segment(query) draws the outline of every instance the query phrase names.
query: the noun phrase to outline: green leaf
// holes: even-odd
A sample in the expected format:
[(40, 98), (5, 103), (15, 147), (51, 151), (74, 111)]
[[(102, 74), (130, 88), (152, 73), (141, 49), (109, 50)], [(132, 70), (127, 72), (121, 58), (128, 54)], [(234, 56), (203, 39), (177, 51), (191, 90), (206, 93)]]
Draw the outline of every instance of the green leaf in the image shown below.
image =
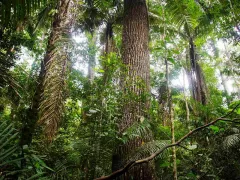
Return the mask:
[(173, 64), (176, 64), (176, 61), (172, 58), (167, 58), (167, 60)]
[(165, 161), (164, 163), (160, 164), (160, 167), (168, 167), (172, 164), (169, 162)]
[(238, 109), (237, 110), (237, 114), (240, 115), (240, 108)]
[(27, 179), (28, 180), (36, 179), (37, 178), (44, 175), (45, 174), (47, 173), (38, 173), (34, 175)]
[(102, 69), (98, 70), (99, 73), (103, 73), (106, 72)]
[(214, 130), (214, 134), (218, 133), (220, 129), (219, 128), (219, 127), (213, 125), (209, 127), (213, 132)]

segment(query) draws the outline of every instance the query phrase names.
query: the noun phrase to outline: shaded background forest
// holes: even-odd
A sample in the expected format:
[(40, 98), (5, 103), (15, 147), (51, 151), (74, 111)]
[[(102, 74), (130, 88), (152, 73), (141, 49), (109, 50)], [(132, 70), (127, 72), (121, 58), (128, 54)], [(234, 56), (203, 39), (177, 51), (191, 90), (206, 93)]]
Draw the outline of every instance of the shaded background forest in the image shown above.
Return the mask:
[[(129, 163), (155, 155), (149, 162), (135, 165), (120, 174), (118, 178), (132, 179), (193, 180), (197, 179), (208, 180), (217, 179), (235, 180), (240, 179), (240, 126), (240, 76), (240, 5), (239, 0), (94, 0), (0, 0), (0, 179), (94, 179), (111, 174)], [(190, 135), (180, 143), (181, 138), (190, 131), (207, 125), (196, 132)], [(177, 142), (175, 146), (168, 146)], [(166, 147), (165, 151), (159, 152)]]

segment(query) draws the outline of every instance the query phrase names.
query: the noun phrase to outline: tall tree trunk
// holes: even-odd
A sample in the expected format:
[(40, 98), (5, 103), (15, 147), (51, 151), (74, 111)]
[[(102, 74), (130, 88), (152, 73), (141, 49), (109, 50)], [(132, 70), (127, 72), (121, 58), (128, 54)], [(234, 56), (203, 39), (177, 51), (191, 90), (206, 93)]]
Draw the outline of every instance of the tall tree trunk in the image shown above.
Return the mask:
[(112, 71), (110, 67), (108, 67), (108, 58), (110, 59), (112, 58), (111, 53), (115, 53), (117, 52), (114, 40), (113, 33), (113, 27), (111, 22), (108, 22), (107, 25), (105, 35), (105, 41), (104, 54), (105, 58), (106, 58), (104, 63), (103, 64), (104, 73), (103, 76), (103, 81), (104, 87), (111, 79), (111, 71)]
[[(84, 179), (89, 180), (94, 179), (96, 175), (96, 170), (98, 159), (99, 150), (98, 150), (100, 146), (100, 138), (98, 135), (99, 129), (100, 131), (99, 125), (100, 127), (101, 122), (93, 122), (90, 127), (91, 131), (90, 133), (92, 138), (89, 139), (88, 144), (88, 145), (92, 147), (92, 152), (93, 152), (87, 160), (87, 163), (84, 164), (84, 169), (88, 171), (84, 175)], [(96, 43), (97, 39), (96, 28), (93, 28), (91, 32), (86, 32), (87, 41), (88, 49), (88, 75), (87, 73), (88, 81), (88, 87), (92, 88), (91, 87), (92, 82), (93, 83), (95, 76), (94, 67), (95, 69), (96, 63)], [(93, 100), (92, 99), (92, 93), (88, 96), (86, 100), (81, 103), (83, 107), (90, 103), (88, 102)], [(84, 121), (88, 122), (92, 119), (87, 116), (87, 112), (83, 109), (82, 112), (82, 116), (84, 120)]]
[[(127, 70), (126, 77), (122, 80), (121, 85), (124, 92), (124, 97), (128, 97), (125, 102), (123, 106), (123, 115), (122, 119), (119, 123), (119, 130), (120, 136), (128, 128), (135, 123), (140, 122), (143, 117), (147, 118), (147, 111), (149, 107), (148, 97), (150, 89), (150, 73), (149, 52), (148, 47), (149, 31), (148, 12), (145, 0), (124, 0), (124, 10), (123, 33), (123, 57), (123, 62), (126, 66)], [(137, 148), (141, 147), (143, 143), (149, 141), (152, 137), (149, 133), (142, 137), (136, 138), (118, 146), (116, 153), (113, 157), (113, 171), (114, 171), (120, 168), (129, 161), (131, 154), (135, 152)], [(152, 165), (148, 164), (144, 164), (135, 167), (128, 172), (124, 174), (121, 178), (130, 179), (147, 179), (149, 180), (154, 179), (154, 169)]]
[(229, 106), (231, 102), (230, 101), (229, 94), (227, 88), (226, 79), (221, 71), (220, 70), (220, 75), (222, 83), (221, 81), (222, 86), (223, 84), (223, 89), (226, 99), (227, 105)]
[[(46, 73), (47, 69), (47, 65), (51, 61), (52, 61), (55, 56), (57, 43), (63, 36), (68, 35), (69, 37), (71, 26), (69, 19), (69, 11), (71, 3), (71, 0), (60, 0), (58, 3), (56, 9), (57, 7), (58, 12), (54, 17), (53, 23), (52, 26), (52, 31), (49, 37), (48, 44), (45, 57), (41, 63), (41, 68), (36, 87), (36, 90), (32, 100), (31, 106), (28, 111), (27, 114), (27, 119), (23, 127), (22, 131), (20, 144), (23, 145), (27, 145), (31, 144), (32, 140), (32, 138), (35, 128), (36, 123), (39, 117), (38, 116), (40, 104), (41, 95), (43, 94), (44, 90), (44, 86), (43, 86)], [(65, 71), (67, 69), (61, 69)]]
[(59, 124), (62, 117), (64, 97), (65, 86), (65, 82), (67, 73), (68, 65), (68, 56), (67, 51), (69, 47), (71, 33), (71, 29), (73, 18), (71, 10), (73, 4), (72, 0), (59, 0), (57, 4), (57, 12), (54, 17), (54, 20), (52, 26), (52, 31), (49, 38), (47, 50), (42, 66), (40, 77), (41, 81), (40, 82), (40, 87), (44, 83), (43, 89), (43, 93), (41, 95), (40, 116), (39, 123), (45, 124), (45, 134), (51, 141), (59, 127)]
[[(172, 101), (171, 90), (169, 76), (169, 70), (167, 58), (166, 60), (165, 58), (166, 74), (167, 90), (167, 95), (168, 111), (168, 117), (170, 122), (171, 132), (171, 143), (175, 143), (175, 136), (174, 119), (174, 114), (172, 105)], [(175, 145), (172, 149), (172, 153), (173, 167), (173, 179), (176, 180), (177, 180), (177, 165), (176, 153), (176, 149)]]
[(189, 50), (190, 58), (191, 74), (190, 72), (191, 79), (192, 95), (194, 99), (203, 105), (206, 105), (207, 103), (207, 88), (205, 82), (204, 76), (200, 66), (198, 63), (198, 54), (196, 53), (196, 49), (193, 38), (190, 38), (189, 41)]
[[(171, 143), (175, 143), (175, 134), (174, 119), (174, 113), (173, 109), (171, 105), (169, 105), (170, 114), (168, 115), (170, 115), (171, 127)], [(177, 161), (176, 152), (176, 148), (177, 147), (173, 146), (172, 151), (173, 167), (173, 179), (176, 180), (178, 179), (177, 172)]]
[(95, 74), (94, 69), (96, 65), (96, 44), (97, 36), (95, 31), (93, 31), (88, 37), (88, 55), (89, 53), (88, 58), (88, 77), (90, 82), (92, 82), (94, 79)]
[[(71, 4), (71, 0), (60, 0), (57, 5), (58, 13), (54, 16), (54, 20), (52, 26), (52, 31), (49, 37), (47, 49), (46, 54), (41, 64), (41, 68), (37, 83), (36, 88), (35, 94), (34, 94), (31, 106), (27, 111), (27, 116), (25, 120), (24, 118), (24, 123), (21, 131), (20, 146), (29, 145), (31, 144), (33, 136), (35, 129), (36, 123), (39, 117), (38, 116), (40, 105), (40, 101), (41, 97), (44, 92), (44, 80), (49, 66), (52, 62), (56, 60), (58, 53), (56, 50), (57, 44), (61, 39), (63, 37), (70, 34), (70, 30), (71, 26), (69, 19), (69, 11)], [(65, 78), (67, 58), (61, 59), (60, 65), (61, 64), (60, 70), (62, 77), (60, 77), (61, 81), (61, 87), (64, 83), (64, 78)], [(26, 161), (24, 158), (24, 152), (22, 149), (22, 155), (23, 160), (21, 162), (21, 167), (24, 168)], [(50, 137), (54, 134), (57, 129), (55, 127), (50, 129), (54, 131), (54, 133), (51, 133)], [(55, 126), (56, 122), (52, 122), (52, 126)], [(56, 106), (61, 106), (57, 101)], [(49, 124), (46, 129), (49, 132)], [(54, 108), (59, 112), (58, 109), (60, 108)], [(47, 103), (45, 105), (49, 107)], [(62, 54), (60, 55), (66, 57)], [(50, 80), (55, 80), (50, 78)], [(55, 69), (50, 69), (53, 70)]]
[(190, 131), (189, 126), (189, 117), (190, 115), (189, 110), (188, 101), (186, 93), (186, 89), (185, 78), (185, 76), (186, 78), (185, 73), (187, 73), (183, 67), (182, 71), (183, 75), (183, 92), (185, 104), (186, 110), (186, 121), (187, 127)]
[(168, 104), (167, 88), (166, 83), (167, 85), (167, 82), (163, 82), (160, 86), (158, 90), (159, 97), (158, 98), (159, 107), (159, 111), (158, 113), (162, 120), (162, 125), (165, 126), (168, 124), (168, 111), (166, 111)]

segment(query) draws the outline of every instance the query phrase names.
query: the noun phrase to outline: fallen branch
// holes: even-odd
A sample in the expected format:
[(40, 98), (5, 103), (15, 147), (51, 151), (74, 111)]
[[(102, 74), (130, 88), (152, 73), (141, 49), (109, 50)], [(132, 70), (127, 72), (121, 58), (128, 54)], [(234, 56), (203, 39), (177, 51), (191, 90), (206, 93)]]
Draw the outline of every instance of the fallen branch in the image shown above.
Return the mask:
[[(174, 146), (178, 146), (185, 140), (190, 136), (193, 134), (214, 124), (221, 120), (222, 121), (229, 121), (229, 119), (226, 119), (226, 117), (233, 113), (240, 105), (239, 103), (238, 105), (233, 108), (230, 112), (225, 115), (221, 117), (216, 119), (213, 121), (209, 123), (199, 127), (191, 131), (185, 135), (177, 141), (175, 143), (164, 146), (163, 148), (157, 151), (151, 155), (149, 157), (134, 161), (129, 162), (124, 168), (118, 170), (107, 176), (101, 177), (94, 180), (102, 180), (113, 179), (125, 173), (129, 169), (136, 165), (144, 163), (146, 163), (152, 160), (164, 151), (169, 148)], [(237, 120), (238, 120), (238, 118), (234, 119)]]

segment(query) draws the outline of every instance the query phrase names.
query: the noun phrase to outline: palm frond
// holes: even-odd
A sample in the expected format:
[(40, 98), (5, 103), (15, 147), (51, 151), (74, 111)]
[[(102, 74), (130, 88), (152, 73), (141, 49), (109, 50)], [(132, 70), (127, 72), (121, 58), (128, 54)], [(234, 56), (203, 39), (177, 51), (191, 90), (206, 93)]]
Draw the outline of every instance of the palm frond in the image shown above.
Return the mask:
[(33, 32), (34, 34), (38, 28), (43, 26), (45, 21), (46, 21), (46, 19), (50, 11), (54, 8), (53, 4), (49, 3), (51, 4), (46, 5), (46, 6), (38, 15), (38, 21)]
[(150, 129), (150, 123), (145, 119), (144, 118), (145, 117), (142, 117), (139, 119), (143, 118), (143, 119), (142, 122), (136, 122), (124, 131), (122, 134), (124, 137), (124, 139), (125, 143), (139, 137), (145, 140), (146, 142), (149, 139), (151, 139), (150, 134), (151, 136)]
[(18, 23), (24, 20), (29, 16), (35, 13), (39, 8), (43, 8), (50, 0), (26, 0), (22, 1), (14, 0), (4, 0), (0, 2), (0, 29), (8, 26), (8, 25), (14, 21), (15, 23), (19, 22)]
[(63, 52), (62, 53), (62, 49), (57, 49), (54, 53), (51, 60), (47, 63), (46, 68), (46, 72), (44, 84), (44, 92), (42, 96), (42, 101), (40, 105), (41, 117), (39, 121), (40, 123), (44, 123), (45, 125), (45, 133), (51, 140), (57, 131), (59, 127), (60, 120), (61, 120), (64, 107), (64, 100), (65, 84), (67, 68), (67, 63), (68, 59), (67, 55)]
[(199, 18), (202, 14), (202, 10), (196, 4), (194, 1), (195, 0), (188, 0), (189, 5), (187, 6), (186, 7), (186, 2), (180, 1), (174, 1), (174, 0), (168, 2), (166, 7), (172, 18), (172, 20), (180, 30), (184, 29), (184, 30), (189, 37), (193, 35), (194, 33), (195, 28), (198, 26)]
[(16, 132), (12, 123), (9, 124), (0, 122), (0, 161), (0, 171), (2, 174), (2, 176), (7, 176), (7, 175), (4, 169), (5, 169), (6, 166), (8, 166), (17, 161), (19, 162), (22, 159), (16, 159), (14, 156), (15, 153), (19, 150), (19, 146), (14, 143), (17, 140), (18, 132)]
[(1, 123), (0, 126), (0, 159), (0, 164), (7, 158), (15, 152), (17, 148), (16, 145), (10, 146), (10, 143), (16, 140), (16, 138), (18, 134), (14, 128), (12, 123), (8, 125), (5, 123)]
[(239, 133), (236, 133), (232, 134), (226, 137), (223, 142), (223, 148), (226, 150), (228, 150), (235, 147), (239, 144), (240, 140), (240, 135)]
[[(2, 122), (0, 120), (0, 172), (1, 172), (0, 176), (4, 179), (12, 179), (13, 175), (17, 174), (25, 179), (30, 178), (28, 179), (33, 179), (39, 177), (41, 177), (46, 173), (42, 171), (41, 172), (37, 172), (33, 169), (37, 168), (47, 170), (52, 170), (42, 161), (40, 156), (36, 155), (36, 151), (31, 150), (27, 147), (22, 147), (21, 149), (19, 142), (19, 132), (14, 128), (14, 124), (12, 123), (6, 122), (8, 121)], [(23, 160), (26, 162), (26, 167), (28, 168), (22, 167), (20, 165)]]

